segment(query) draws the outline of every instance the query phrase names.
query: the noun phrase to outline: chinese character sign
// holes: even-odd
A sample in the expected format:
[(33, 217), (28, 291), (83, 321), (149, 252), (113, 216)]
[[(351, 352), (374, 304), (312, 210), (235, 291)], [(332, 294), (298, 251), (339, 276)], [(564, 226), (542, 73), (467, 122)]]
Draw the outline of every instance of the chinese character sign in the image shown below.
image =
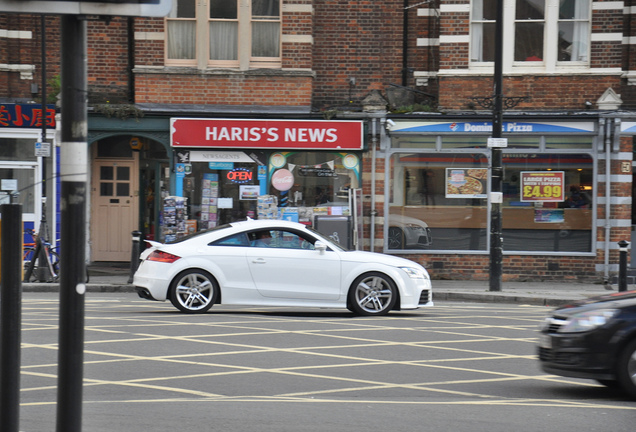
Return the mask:
[(54, 105), (47, 105), (44, 113), (41, 105), (33, 104), (0, 104), (0, 128), (41, 128), (44, 121), (48, 129), (54, 129), (56, 125), (55, 120), (55, 109)]
[(535, 172), (521, 172), (521, 201), (530, 202), (560, 202), (564, 201), (564, 171), (537, 171)]

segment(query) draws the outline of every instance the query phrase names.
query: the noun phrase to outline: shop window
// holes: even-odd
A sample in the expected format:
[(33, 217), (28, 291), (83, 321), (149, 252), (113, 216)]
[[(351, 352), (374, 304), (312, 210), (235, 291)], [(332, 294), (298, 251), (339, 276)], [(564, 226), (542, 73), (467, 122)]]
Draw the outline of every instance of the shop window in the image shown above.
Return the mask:
[(0, 161), (30, 161), (34, 162), (38, 160), (35, 156), (34, 146), (35, 138), (31, 139), (21, 139), (2, 137), (0, 144)]
[[(246, 3), (248, 7), (239, 7), (238, 0), (211, 0), (207, 2), (197, 2), (193, 0), (175, 0), (171, 14), (166, 19), (166, 63), (170, 65), (229, 67), (240, 67), (246, 70), (248, 66), (267, 67), (281, 67), (281, 13), (280, 0), (252, 0)], [(242, 64), (242, 58), (248, 59), (246, 64)], [(247, 34), (251, 37), (241, 37)]]
[[(502, 215), (504, 244), (507, 251), (587, 252), (591, 252), (592, 244), (593, 196), (593, 160), (591, 156), (583, 154), (542, 154), (503, 155), (504, 171), (503, 187), (504, 199)], [(524, 182), (524, 172), (527, 179), (529, 174), (539, 173), (549, 180), (542, 182)]]
[[(485, 153), (394, 153), (390, 160), (390, 175), (389, 218), (386, 246), (389, 251), (406, 250), (414, 251), (421, 250), (486, 251), (488, 243), (487, 227), (490, 215), (487, 203), (488, 179), (488, 161)], [(502, 186), (504, 199), (502, 210), (504, 247), (506, 251), (529, 252), (592, 252), (593, 198), (594, 194), (593, 159), (590, 155), (578, 153), (555, 154), (543, 153), (503, 153), (504, 176)], [(543, 179), (537, 182), (532, 176)]]
[(395, 153), (391, 159), (390, 190), (387, 246), (389, 250), (486, 250), (487, 228), (487, 212), (486, 199), (488, 164), (486, 155), (477, 153), (449, 153), (437, 154), (415, 153)]
[(557, 136), (555, 137), (546, 137), (545, 141), (545, 145), (546, 149), (569, 150), (579, 150), (583, 149), (588, 150), (592, 150), (593, 142), (593, 137), (569, 137), (565, 136), (561, 137)]
[(437, 145), (437, 140), (435, 136), (419, 135), (415, 135), (411, 136), (404, 136), (396, 137), (392, 142), (392, 146), (395, 148), (410, 148), (435, 149)]
[[(35, 179), (35, 170), (33, 167), (19, 166), (12, 167), (4, 166), (0, 161), (0, 180), (10, 180), (16, 182), (19, 193), (17, 196), (17, 202), (22, 205), (22, 209), (23, 213), (35, 213), (35, 204), (36, 192), (35, 188), (40, 186)], [(8, 204), (12, 202), (9, 193), (14, 191), (0, 191), (0, 204)]]
[(466, 137), (458, 136), (444, 136), (442, 139), (442, 147), (445, 149), (476, 149), (481, 148), (485, 149), (487, 145), (487, 138), (482, 136), (470, 136)]
[(541, 140), (540, 137), (533, 136), (531, 137), (508, 137), (508, 143), (507, 148), (512, 149), (532, 149), (535, 151), (539, 149)]
[(192, 164), (192, 170), (179, 181), (181, 185), (183, 197), (187, 198), (188, 214), (189, 219), (193, 225), (192, 231), (205, 230), (224, 224), (248, 218), (256, 218), (257, 199), (259, 195), (260, 183), (257, 171), (259, 166), (255, 163), (233, 162), (229, 163), (201, 162), (196, 162)]
[[(318, 152), (280, 152), (270, 156), (270, 175), (272, 179), (270, 193), (277, 197), (279, 207), (292, 207), (297, 209), (299, 221), (310, 223), (315, 215), (348, 215), (350, 211), (349, 206), (349, 191), (360, 187), (360, 161), (358, 156), (352, 153)], [(276, 176), (288, 171), (291, 183), (285, 184), (281, 187), (276, 181)]]
[[(591, 0), (504, 0), (504, 10), (503, 31), (506, 38), (503, 43), (504, 51), (504, 59), (514, 59), (514, 67), (535, 67), (552, 68), (556, 66), (567, 66), (577, 63), (585, 66), (589, 61), (589, 44), (591, 29)], [(495, 27), (497, 0), (476, 0), (472, 2), (471, 17), (471, 59), (472, 63), (493, 62), (495, 54)]]

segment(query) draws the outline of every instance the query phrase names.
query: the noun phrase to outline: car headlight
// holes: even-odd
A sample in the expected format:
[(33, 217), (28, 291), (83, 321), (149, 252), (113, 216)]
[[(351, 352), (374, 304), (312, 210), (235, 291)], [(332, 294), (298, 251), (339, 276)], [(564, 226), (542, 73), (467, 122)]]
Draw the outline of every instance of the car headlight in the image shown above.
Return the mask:
[(584, 332), (589, 331), (606, 324), (611, 319), (619, 313), (619, 309), (600, 309), (598, 310), (594, 310), (582, 312), (571, 316), (558, 331), (560, 333), (565, 333)]
[(428, 273), (424, 270), (412, 267), (401, 267), (399, 268), (406, 272), (408, 276), (414, 279), (429, 279), (429, 277)]

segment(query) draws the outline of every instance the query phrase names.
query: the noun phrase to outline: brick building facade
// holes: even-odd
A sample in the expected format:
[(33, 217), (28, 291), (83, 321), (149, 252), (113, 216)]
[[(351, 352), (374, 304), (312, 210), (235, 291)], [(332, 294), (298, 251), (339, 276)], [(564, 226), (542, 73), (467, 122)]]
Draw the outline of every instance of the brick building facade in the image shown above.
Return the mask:
[[(309, 128), (332, 127), (332, 122), (357, 121), (364, 127), (359, 145), (346, 154), (337, 148), (285, 146), (209, 145), (216, 158), (248, 155), (233, 167), (256, 171), (265, 165), (262, 192), (293, 203), (289, 207), (305, 208), (321, 188), (329, 190), (331, 203), (338, 203), (347, 188), (362, 189), (361, 248), (402, 255), (426, 265), (433, 278), (488, 279), (490, 212), (487, 175), (490, 155), (486, 143), (492, 127), (488, 98), (492, 97), (494, 2), (462, 0), (391, 0), (383, 2), (320, 0), (297, 0), (203, 3), (192, 0), (177, 0), (169, 18), (87, 17), (90, 172), (92, 183), (89, 256), (91, 260), (129, 260), (131, 229), (140, 229), (147, 238), (161, 238), (162, 198), (167, 195), (189, 195), (195, 205), (190, 215), (201, 227), (213, 213), (220, 222), (255, 212), (248, 204), (214, 213), (201, 211), (201, 182), (223, 172), (194, 159), (183, 176), (177, 148), (171, 142), (173, 119), (254, 120), (283, 128), (290, 121), (311, 121)], [(618, 240), (632, 240), (632, 137), (636, 129), (634, 25), (636, 6), (632, 1), (557, 1), (519, 2), (505, 0), (504, 30), (503, 91), (510, 104), (503, 114), (509, 146), (504, 152), (504, 280), (606, 280), (617, 272)], [(56, 93), (55, 80), (60, 71), (59, 18), (51, 15), (0, 14), (0, 99), (7, 104), (40, 103), (42, 75), (42, 30), (45, 23), (47, 93)], [(297, 176), (298, 184), (287, 193), (271, 189), (268, 178), (278, 169), (271, 162), (280, 154), (289, 167), (313, 167), (340, 179), (337, 183)], [(524, 172), (559, 171), (563, 195), (545, 200), (523, 194)], [(112, 196), (99, 196), (101, 186), (115, 190), (119, 187), (131, 205), (109, 206)], [(578, 188), (585, 192), (588, 202), (581, 208), (565, 207), (570, 191)], [(34, 162), (53, 174), (55, 170), (55, 151), (50, 159), (21, 156), (26, 166)], [(124, 194), (124, 179), (100, 178), (100, 172), (115, 173), (125, 167), (133, 180)], [(9, 142), (27, 138), (17, 128), (6, 127), (0, 136)], [(456, 192), (473, 179), (480, 180), (480, 190)], [(191, 157), (203, 157), (194, 145), (185, 149)], [(32, 219), (36, 225), (40, 208), (34, 202)], [(55, 203), (55, 190), (51, 185), (49, 195)], [(104, 231), (110, 219), (118, 222)], [(357, 158), (359, 165), (346, 165)]]

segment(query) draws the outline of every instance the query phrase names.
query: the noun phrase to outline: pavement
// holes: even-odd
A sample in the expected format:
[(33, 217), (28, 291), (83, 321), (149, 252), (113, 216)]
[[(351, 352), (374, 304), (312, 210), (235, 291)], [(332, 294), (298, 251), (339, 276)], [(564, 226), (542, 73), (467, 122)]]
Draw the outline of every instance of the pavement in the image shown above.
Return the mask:
[[(601, 283), (582, 283), (571, 281), (563, 282), (559, 281), (545, 282), (503, 282), (500, 291), (489, 291), (489, 281), (457, 280), (432, 280), (433, 294), (434, 301), (450, 301), (524, 304), (554, 307), (569, 303), (573, 301), (611, 293), (619, 291), (616, 284), (607, 286)], [(89, 281), (86, 285), (88, 292), (134, 292), (134, 286), (130, 283), (131, 277), (130, 263), (95, 263), (88, 266)], [(59, 290), (59, 283), (23, 283), (23, 292), (54, 292)], [(628, 285), (626, 290), (636, 290), (636, 285)]]

